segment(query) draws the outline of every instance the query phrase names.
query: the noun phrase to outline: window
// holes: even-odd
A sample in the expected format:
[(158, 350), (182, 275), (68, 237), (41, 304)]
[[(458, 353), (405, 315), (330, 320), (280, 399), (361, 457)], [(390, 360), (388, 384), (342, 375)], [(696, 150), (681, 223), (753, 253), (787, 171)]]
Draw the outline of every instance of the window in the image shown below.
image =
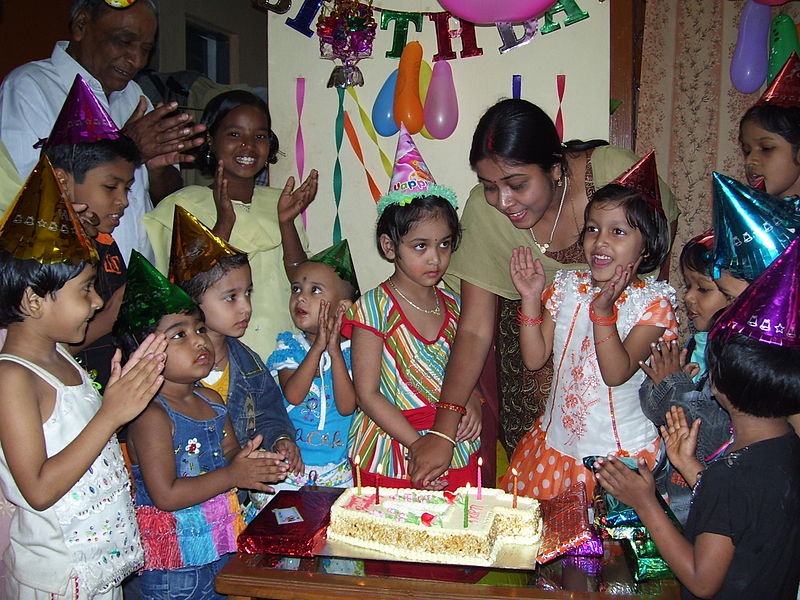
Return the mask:
[(230, 41), (227, 35), (198, 25), (187, 21), (186, 30), (186, 69), (202, 72), (215, 82), (225, 84), (230, 83)]

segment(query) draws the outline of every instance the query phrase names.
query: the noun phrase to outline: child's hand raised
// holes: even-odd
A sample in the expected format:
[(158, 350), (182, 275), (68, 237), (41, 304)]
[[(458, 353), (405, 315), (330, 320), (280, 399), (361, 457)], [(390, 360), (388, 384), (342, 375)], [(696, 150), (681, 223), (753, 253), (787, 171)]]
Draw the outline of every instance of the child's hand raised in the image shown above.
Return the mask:
[(232, 471), (235, 484), (237, 487), (265, 492), (274, 491), (264, 482), (278, 482), (285, 479), (289, 469), (288, 465), (281, 454), (259, 449), (264, 436), (257, 435), (246, 444), (235, 456), (228, 467)]
[(638, 459), (638, 472), (627, 466), (612, 454), (605, 458), (598, 458), (595, 464), (595, 478), (602, 487), (620, 501), (637, 510), (651, 502), (657, 502), (655, 495), (655, 484), (653, 476), (644, 459)]
[(218, 160), (213, 187), (213, 197), (217, 214), (217, 220), (212, 232), (226, 240), (229, 240), (236, 218), (233, 206), (228, 191), (228, 182), (224, 175), (224, 164), (222, 160)]
[(665, 444), (668, 459), (690, 485), (694, 485), (697, 473), (705, 468), (696, 457), (697, 440), (702, 420), (696, 419), (689, 427), (683, 408), (672, 405), (665, 416), (665, 425), (660, 426), (660, 432)]
[(639, 362), (641, 369), (649, 376), (652, 381), (653, 387), (662, 382), (669, 375), (683, 371), (686, 354), (686, 350), (681, 351), (678, 347), (677, 341), (673, 340), (669, 342), (665, 342), (663, 338), (659, 338), (657, 342), (651, 343), (651, 355), (649, 359), (649, 364), (643, 360)]
[(163, 335), (150, 334), (132, 355), (124, 367), (120, 365), (121, 353), (118, 349), (112, 360), (111, 372), (104, 396), (101, 411), (106, 411), (115, 420), (117, 428), (124, 425), (135, 418), (144, 410), (163, 383), (162, 373), (166, 359), (166, 340)]
[(318, 186), (318, 172), (312, 169), (309, 175), (303, 183), (295, 190), (293, 190), (295, 183), (294, 177), (289, 177), (281, 193), (278, 203), (278, 219), (279, 223), (290, 223), (306, 209), (314, 199), (316, 195)]
[(340, 335), (343, 319), (348, 309), (348, 308), (344, 303), (340, 303), (337, 308), (335, 316), (328, 319), (327, 322), (330, 327), (328, 335), (327, 349), (329, 354), (336, 353), (341, 353)]
[(593, 299), (592, 304), (595, 313), (601, 317), (610, 317), (613, 313), (614, 305), (616, 301), (627, 287), (631, 280), (633, 272), (634, 263), (630, 263), (624, 268), (619, 265), (615, 268), (614, 276), (603, 284), (597, 296)]
[(510, 272), (513, 284), (523, 298), (531, 298), (535, 299), (540, 298), (546, 284), (546, 277), (541, 263), (538, 259), (534, 260), (532, 254), (530, 247), (519, 247), (513, 249), (510, 261)]

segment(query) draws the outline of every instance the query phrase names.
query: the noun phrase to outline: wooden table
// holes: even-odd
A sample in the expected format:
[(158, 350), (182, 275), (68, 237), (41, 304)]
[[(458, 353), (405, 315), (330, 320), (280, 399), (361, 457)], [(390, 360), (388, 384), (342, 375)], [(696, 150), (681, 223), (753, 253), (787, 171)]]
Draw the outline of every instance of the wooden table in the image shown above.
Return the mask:
[[(313, 569), (294, 571), (265, 566), (264, 557), (240, 554), (234, 557), (223, 569), (216, 579), (217, 591), (229, 595), (230, 600), (253, 600), (257, 599), (292, 600), (346, 599), (364, 595), (375, 600), (392, 600), (398, 598), (428, 600), (462, 600), (479, 597), (483, 600), (496, 600), (513, 598), (591, 600), (598, 599), (628, 600), (644, 596), (612, 595), (604, 593), (575, 591), (550, 591), (526, 587), (496, 586), (386, 577), (335, 575), (317, 572)], [(646, 597), (650, 600), (678, 600), (680, 596), (678, 583), (674, 581), (664, 582), (661, 593)]]

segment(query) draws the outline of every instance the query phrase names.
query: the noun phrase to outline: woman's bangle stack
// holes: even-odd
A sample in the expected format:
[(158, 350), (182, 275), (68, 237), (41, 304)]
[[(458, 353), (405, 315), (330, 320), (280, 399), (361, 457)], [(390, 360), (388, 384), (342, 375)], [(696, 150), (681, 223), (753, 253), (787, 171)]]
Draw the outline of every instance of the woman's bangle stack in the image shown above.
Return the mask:
[(530, 317), (526, 315), (519, 308), (517, 312), (520, 327), (528, 327), (537, 326), (542, 324), (544, 320), (542, 312), (537, 318)]

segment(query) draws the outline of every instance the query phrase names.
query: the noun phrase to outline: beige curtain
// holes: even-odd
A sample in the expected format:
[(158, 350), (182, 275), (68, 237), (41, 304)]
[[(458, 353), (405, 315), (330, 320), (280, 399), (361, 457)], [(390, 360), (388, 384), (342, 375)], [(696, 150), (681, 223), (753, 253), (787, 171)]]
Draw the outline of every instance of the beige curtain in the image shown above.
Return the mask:
[[(682, 285), (676, 260), (685, 242), (710, 226), (711, 194), (711, 172), (716, 171), (743, 180), (743, 165), (738, 142), (738, 125), (740, 117), (760, 97), (760, 92), (748, 95), (739, 92), (732, 86), (729, 73), (731, 60), (738, 36), (739, 18), (746, 0), (647, 0), (639, 102), (636, 151), (641, 155), (655, 148), (660, 174), (667, 180), (679, 200), (682, 212), (673, 253), (671, 282), (679, 291)], [(796, 23), (800, 18), (800, 2), (789, 2), (772, 8), (773, 15), (783, 13), (790, 15)]]

